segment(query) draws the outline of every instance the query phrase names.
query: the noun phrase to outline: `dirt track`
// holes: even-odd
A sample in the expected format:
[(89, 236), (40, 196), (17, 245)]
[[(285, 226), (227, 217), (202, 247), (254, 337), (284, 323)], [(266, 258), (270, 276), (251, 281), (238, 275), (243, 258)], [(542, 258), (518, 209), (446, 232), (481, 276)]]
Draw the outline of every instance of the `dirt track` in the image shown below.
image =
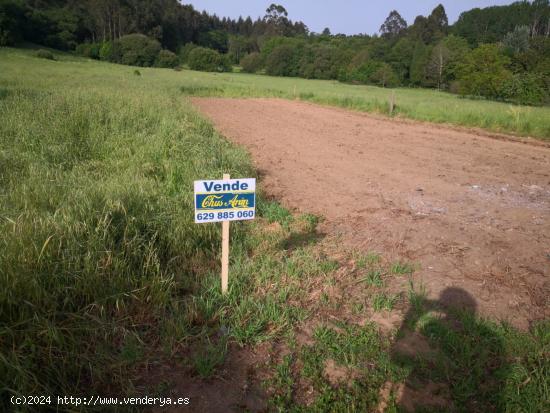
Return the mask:
[(550, 316), (550, 148), (505, 141), (434, 125), (388, 119), (300, 102), (269, 99), (206, 99), (193, 99), (193, 103), (208, 116), (225, 136), (249, 150), (262, 176), (263, 188), (287, 205), (300, 211), (321, 214), (327, 218), (323, 229), (332, 235), (340, 235), (346, 244), (365, 251), (378, 251), (393, 259), (403, 259), (420, 263), (422, 269), (414, 276), (425, 283), (430, 296), (436, 297), (447, 286), (458, 286), (474, 295), (481, 313), (526, 328), (529, 321)]

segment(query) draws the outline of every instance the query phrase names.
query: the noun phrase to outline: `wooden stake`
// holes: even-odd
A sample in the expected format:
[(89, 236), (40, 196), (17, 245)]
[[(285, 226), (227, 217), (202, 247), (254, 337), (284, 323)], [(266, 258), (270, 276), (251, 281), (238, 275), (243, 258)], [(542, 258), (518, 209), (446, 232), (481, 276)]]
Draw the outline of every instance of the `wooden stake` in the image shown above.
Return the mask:
[[(222, 294), (226, 294), (228, 290), (228, 280), (229, 258), (229, 248), (230, 222), (225, 220), (222, 224), (222, 246), (221, 269), (221, 276)], [(224, 180), (230, 180), (230, 174), (224, 174), (223, 177)]]
[(393, 90), (390, 98), (389, 107), (389, 113), (391, 117), (393, 114), (394, 109), (395, 105), (395, 93)]

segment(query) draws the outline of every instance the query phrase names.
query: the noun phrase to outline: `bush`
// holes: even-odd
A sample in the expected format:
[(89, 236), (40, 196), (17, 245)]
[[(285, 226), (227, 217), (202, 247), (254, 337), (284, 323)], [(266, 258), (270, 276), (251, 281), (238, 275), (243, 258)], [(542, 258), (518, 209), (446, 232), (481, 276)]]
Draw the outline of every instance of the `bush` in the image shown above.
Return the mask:
[(218, 71), (222, 72), (231, 70), (231, 66), (227, 57), (220, 55), (217, 51), (201, 47), (196, 47), (189, 53), (188, 60), (189, 67), (193, 70), (198, 70), (203, 71), (214, 72)]
[(399, 83), (399, 79), (398, 77), (390, 65), (386, 63), (382, 63), (377, 69), (370, 77), (369, 81), (374, 84), (384, 87), (396, 87)]
[(341, 70), (338, 79), (344, 82), (353, 82), (367, 84), (373, 84), (384, 87), (394, 87), (399, 84), (399, 80), (391, 66), (385, 63), (371, 60), (356, 68), (348, 68), (348, 70)]
[(346, 50), (340, 50), (334, 46), (321, 44), (317, 45), (306, 46), (300, 62), (300, 77), (315, 79), (336, 79), (340, 68), (347, 66), (351, 61), (353, 52)]
[(263, 60), (261, 55), (256, 52), (248, 54), (241, 59), (240, 64), (244, 72), (251, 73), (255, 73), (259, 71), (263, 66)]
[(506, 82), (503, 83), (501, 91), (503, 98), (514, 103), (529, 105), (543, 105), (549, 101), (548, 89), (546, 91), (543, 77), (535, 74), (525, 73), (516, 74), (508, 78)]
[(178, 51), (178, 56), (181, 64), (182, 63), (187, 63), (190, 52), (194, 49), (198, 47), (198, 46), (193, 43), (187, 43), (182, 47), (180, 47)]
[(84, 44), (80, 44), (76, 47), (75, 52), (79, 55), (90, 58), (94, 59), (98, 59), (100, 58), (100, 54), (101, 44), (95, 43), (82, 43)]
[(278, 76), (298, 76), (300, 68), (299, 65), (300, 53), (302, 51), (289, 44), (284, 44), (274, 48), (266, 59), (266, 71), (269, 75)]
[(503, 98), (502, 86), (509, 81), (512, 74), (507, 68), (511, 60), (501, 52), (499, 45), (487, 44), (479, 47), (469, 52), (461, 63), (457, 65), (458, 79), (461, 85), (460, 92), (463, 95), (483, 96), (490, 98)]
[(155, 64), (156, 67), (167, 68), (174, 68), (178, 65), (179, 61), (177, 55), (174, 53), (168, 50), (161, 50), (158, 54), (156, 59)]
[(161, 50), (161, 46), (159, 42), (144, 35), (140, 34), (131, 34), (122, 37), (114, 42), (113, 43), (109, 60), (128, 65), (146, 67), (153, 66)]
[(113, 51), (113, 47), (112, 42), (103, 42), (100, 47), (99, 50), (99, 59), (103, 61), (111, 61)]
[(130, 50), (123, 54), (119, 62), (125, 65), (134, 66), (141, 66), (137, 64), (137, 63), (139, 59), (138, 53), (134, 50)]
[(220, 62), (219, 71), (222, 72), (231, 72), (233, 68), (232, 61), (230, 56), (226, 54), (222, 55), (220, 55)]
[(55, 60), (55, 58), (53, 54), (49, 51), (48, 50), (40, 49), (35, 54), (36, 57), (51, 60)]

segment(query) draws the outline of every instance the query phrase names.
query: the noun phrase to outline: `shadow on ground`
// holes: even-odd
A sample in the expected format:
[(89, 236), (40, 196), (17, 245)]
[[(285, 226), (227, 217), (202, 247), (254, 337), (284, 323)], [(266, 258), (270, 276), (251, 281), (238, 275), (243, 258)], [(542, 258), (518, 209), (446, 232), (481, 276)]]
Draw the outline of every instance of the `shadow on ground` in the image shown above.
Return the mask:
[(505, 404), (503, 400), (503, 382), (509, 372), (509, 367), (505, 359), (502, 337), (486, 322), (476, 317), (476, 301), (468, 292), (459, 288), (447, 288), (441, 294), (438, 300), (428, 300), (417, 294), (411, 294), (411, 305), (399, 330), (392, 352), (392, 358), (396, 364), (406, 369), (408, 373), (405, 383), (396, 390), (397, 403), (406, 411), (456, 411), (483, 412), (500, 411)]

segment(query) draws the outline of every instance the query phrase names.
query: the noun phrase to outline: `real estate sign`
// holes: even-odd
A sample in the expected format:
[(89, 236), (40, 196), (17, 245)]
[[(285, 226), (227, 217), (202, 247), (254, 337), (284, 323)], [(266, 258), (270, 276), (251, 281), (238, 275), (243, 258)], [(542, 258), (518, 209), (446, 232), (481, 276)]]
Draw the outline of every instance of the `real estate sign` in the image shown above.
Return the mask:
[(246, 178), (244, 179), (202, 180), (194, 182), (195, 206), (195, 223), (205, 223), (254, 219), (255, 215), (255, 192), (256, 182), (255, 178)]

